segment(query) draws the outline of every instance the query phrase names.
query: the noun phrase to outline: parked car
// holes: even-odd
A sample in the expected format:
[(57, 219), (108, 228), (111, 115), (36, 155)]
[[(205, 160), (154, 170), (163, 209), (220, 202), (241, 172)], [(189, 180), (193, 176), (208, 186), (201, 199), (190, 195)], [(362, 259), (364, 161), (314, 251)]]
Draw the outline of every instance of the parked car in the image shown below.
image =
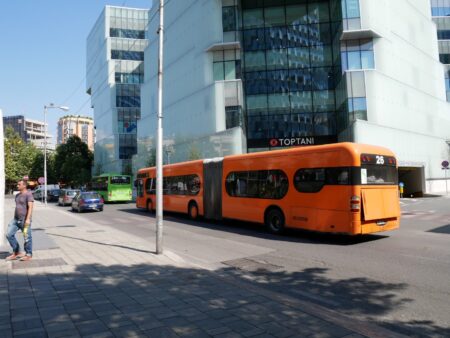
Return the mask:
[(38, 188), (36, 189), (32, 192), (33, 196), (33, 197), (35, 200), (39, 200), (43, 199), (44, 194), (44, 190), (43, 188), (41, 189), (42, 188)]
[(80, 192), (73, 198), (71, 206), (73, 211), (78, 211), (79, 213), (86, 210), (92, 210), (103, 211), (104, 201), (102, 197), (96, 192)]
[(51, 202), (54, 201), (58, 201), (60, 192), (60, 190), (58, 189), (47, 190), (47, 201)]
[(80, 192), (80, 190), (70, 189), (64, 189), (60, 190), (58, 201), (58, 205), (60, 205), (64, 206), (72, 203), (72, 201), (76, 194)]

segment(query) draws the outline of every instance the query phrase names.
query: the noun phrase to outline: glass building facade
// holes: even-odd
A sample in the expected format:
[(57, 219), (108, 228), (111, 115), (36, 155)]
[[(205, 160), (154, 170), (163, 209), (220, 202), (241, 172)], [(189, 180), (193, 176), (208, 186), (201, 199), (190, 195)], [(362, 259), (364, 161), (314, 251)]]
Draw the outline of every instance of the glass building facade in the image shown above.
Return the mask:
[(295, 145), (328, 143), (337, 141), (336, 119), (337, 107), (336, 90), (342, 78), (340, 47), (339, 39), (342, 29), (341, 3), (337, 1), (274, 0), (242, 0), (237, 14), (229, 8), (224, 7), (223, 12), (224, 30), (234, 30), (231, 22), (235, 17), (241, 40), (241, 59), (237, 74), (243, 78), (245, 101), (247, 145), (250, 151)]
[[(88, 39), (88, 60), (87, 73), (88, 93), (92, 95), (91, 101), (93, 106), (96, 131), (96, 142), (94, 159), (97, 172), (118, 172), (127, 173), (131, 172), (132, 156), (137, 153), (137, 122), (141, 116), (141, 88), (144, 78), (144, 50), (147, 46), (146, 33), (148, 22), (148, 10), (133, 9), (129, 8), (106, 6), (105, 10), (94, 27)], [(106, 60), (102, 58), (98, 55), (107, 55)]]
[(436, 24), (437, 28), (437, 34), (439, 46), (439, 58), (441, 62), (445, 65), (445, 76), (446, 98), (450, 103), (450, 0), (431, 0), (431, 12), (433, 20)]

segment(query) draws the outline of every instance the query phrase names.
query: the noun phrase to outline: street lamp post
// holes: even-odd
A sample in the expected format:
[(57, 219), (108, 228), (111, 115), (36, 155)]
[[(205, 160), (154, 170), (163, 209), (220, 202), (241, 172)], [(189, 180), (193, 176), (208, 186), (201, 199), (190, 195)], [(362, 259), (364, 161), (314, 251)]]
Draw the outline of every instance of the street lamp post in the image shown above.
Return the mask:
[(51, 102), (48, 106), (44, 104), (44, 194), (45, 206), (47, 206), (47, 120), (46, 118), (47, 114), (47, 110), (50, 109), (54, 108), (62, 110), (66, 112), (70, 109), (69, 108), (65, 106), (57, 106), (52, 103)]

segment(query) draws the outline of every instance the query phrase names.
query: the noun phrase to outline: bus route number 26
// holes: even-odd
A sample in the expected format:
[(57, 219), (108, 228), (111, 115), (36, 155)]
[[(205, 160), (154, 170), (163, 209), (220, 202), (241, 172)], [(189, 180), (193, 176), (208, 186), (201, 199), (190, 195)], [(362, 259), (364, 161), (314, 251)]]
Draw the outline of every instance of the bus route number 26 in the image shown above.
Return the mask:
[(385, 156), (376, 156), (376, 164), (379, 165), (384, 165), (385, 162), (384, 157)]

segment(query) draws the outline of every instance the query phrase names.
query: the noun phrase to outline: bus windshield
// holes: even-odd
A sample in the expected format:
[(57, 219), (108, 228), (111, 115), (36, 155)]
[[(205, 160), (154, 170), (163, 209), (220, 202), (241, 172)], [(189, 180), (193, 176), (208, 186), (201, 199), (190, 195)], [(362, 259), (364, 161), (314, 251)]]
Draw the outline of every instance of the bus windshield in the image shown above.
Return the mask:
[(131, 184), (131, 180), (130, 176), (111, 176), (110, 181), (111, 184), (127, 185)]

